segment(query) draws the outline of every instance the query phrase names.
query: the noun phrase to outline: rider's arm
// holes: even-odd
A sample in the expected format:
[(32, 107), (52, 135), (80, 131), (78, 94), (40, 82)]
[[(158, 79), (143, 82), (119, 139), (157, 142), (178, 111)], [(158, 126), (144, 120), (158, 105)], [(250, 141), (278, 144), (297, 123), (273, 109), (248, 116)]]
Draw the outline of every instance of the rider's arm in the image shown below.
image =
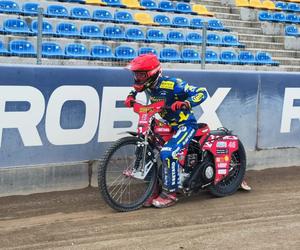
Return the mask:
[(180, 80), (181, 79), (176, 79), (177, 82), (176, 87), (174, 90), (175, 94), (177, 93), (180, 95), (184, 94), (185, 97), (186, 95), (185, 101), (187, 101), (190, 105), (192, 107), (196, 106), (200, 104), (204, 101), (205, 101), (208, 95), (206, 90), (203, 88), (197, 87), (190, 85), (184, 81)]

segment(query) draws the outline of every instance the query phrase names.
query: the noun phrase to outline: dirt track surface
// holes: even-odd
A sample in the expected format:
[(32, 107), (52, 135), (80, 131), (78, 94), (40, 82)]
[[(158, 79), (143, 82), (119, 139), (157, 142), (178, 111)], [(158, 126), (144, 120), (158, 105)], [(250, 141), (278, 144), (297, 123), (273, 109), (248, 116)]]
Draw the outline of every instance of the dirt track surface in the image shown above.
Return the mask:
[(129, 213), (117, 213), (107, 207), (100, 197), (96, 188), (88, 188), (81, 190), (0, 198), (0, 249), (7, 249), (168, 249), (294, 249), (300, 249), (300, 167), (257, 171), (247, 171), (247, 179), (253, 188), (251, 192), (238, 191), (234, 196), (222, 198), (214, 198), (206, 192), (201, 193), (188, 198), (182, 197), (176, 206), (164, 209), (145, 208)]

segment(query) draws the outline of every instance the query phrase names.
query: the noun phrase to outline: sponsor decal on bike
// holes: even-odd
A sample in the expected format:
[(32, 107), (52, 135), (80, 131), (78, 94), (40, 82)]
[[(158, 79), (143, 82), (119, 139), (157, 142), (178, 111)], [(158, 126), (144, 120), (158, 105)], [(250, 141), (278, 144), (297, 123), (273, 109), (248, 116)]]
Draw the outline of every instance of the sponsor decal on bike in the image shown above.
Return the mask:
[(237, 148), (237, 141), (230, 141), (229, 143), (228, 141), (228, 146), (229, 148), (233, 148), (233, 149)]
[(219, 154), (228, 154), (228, 149), (216, 149), (216, 153)]
[(226, 162), (230, 161), (229, 160), (229, 156), (227, 155), (223, 156), (225, 157), (217, 157), (215, 158), (217, 163)]
[(227, 167), (227, 163), (219, 163), (217, 164), (218, 168), (226, 168)]
[(216, 147), (221, 148), (226, 148), (227, 147), (227, 143), (224, 141), (219, 141), (216, 143)]
[(225, 169), (218, 169), (218, 174), (226, 175), (227, 174), (227, 170)]

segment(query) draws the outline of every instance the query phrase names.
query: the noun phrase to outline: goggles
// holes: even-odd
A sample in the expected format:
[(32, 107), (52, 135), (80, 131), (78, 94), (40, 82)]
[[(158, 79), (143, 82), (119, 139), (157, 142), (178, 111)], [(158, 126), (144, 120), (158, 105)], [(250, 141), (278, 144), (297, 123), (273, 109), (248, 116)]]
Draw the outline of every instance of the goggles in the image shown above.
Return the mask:
[(144, 71), (135, 71), (134, 74), (134, 79), (136, 83), (141, 84), (142, 84), (147, 81), (149, 77), (148, 72)]

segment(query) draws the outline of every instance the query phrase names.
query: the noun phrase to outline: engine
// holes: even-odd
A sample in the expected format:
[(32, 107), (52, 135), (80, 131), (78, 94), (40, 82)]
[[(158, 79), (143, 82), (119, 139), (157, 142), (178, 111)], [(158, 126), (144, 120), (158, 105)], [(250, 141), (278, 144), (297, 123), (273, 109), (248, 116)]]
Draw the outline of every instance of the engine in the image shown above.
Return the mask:
[(184, 174), (185, 178), (182, 185), (186, 190), (197, 190), (210, 183), (214, 180), (215, 174), (215, 167), (213, 159), (207, 152), (202, 152), (199, 146), (199, 143), (195, 141), (192, 141), (189, 146), (188, 152), (186, 156), (186, 161), (184, 169), (184, 173), (189, 175), (185, 175)]

